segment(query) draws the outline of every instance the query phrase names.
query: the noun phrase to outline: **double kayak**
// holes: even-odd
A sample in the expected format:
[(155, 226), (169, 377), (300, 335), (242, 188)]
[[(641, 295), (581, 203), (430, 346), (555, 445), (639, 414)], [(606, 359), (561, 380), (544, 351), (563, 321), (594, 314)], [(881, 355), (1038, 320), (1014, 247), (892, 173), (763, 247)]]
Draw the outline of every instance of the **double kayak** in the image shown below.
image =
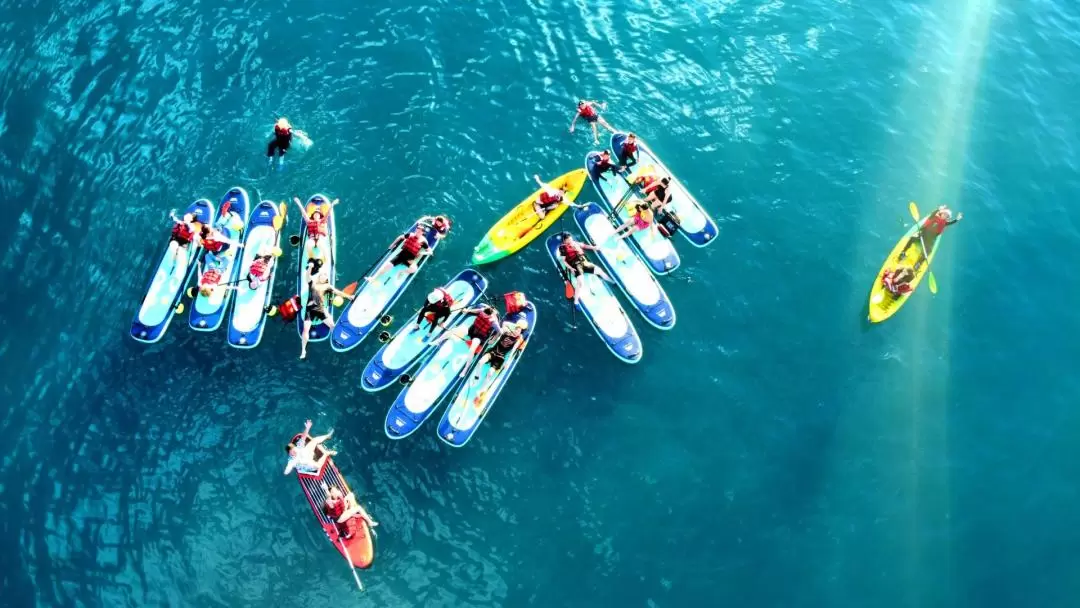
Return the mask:
[(575, 211), (574, 218), (584, 236), (598, 249), (595, 253), (608, 273), (646, 321), (660, 330), (672, 329), (676, 321), (676, 313), (668, 296), (649, 268), (631, 249), (624, 239), (613, 237), (616, 227), (605, 212), (593, 202)]
[[(189, 313), (189, 326), (196, 331), (213, 331), (219, 328), (223, 321), (234, 290), (229, 288), (236, 283), (241, 268), (240, 259), (243, 253), (234, 245), (226, 245), (225, 249), (213, 258), (217, 260), (222, 286), (212, 290), (208, 296), (198, 292), (195, 296)], [(219, 204), (215, 227), (223, 233), (227, 239), (242, 243), (250, 209), (250, 201), (247, 193), (243, 188), (235, 187), (227, 192)], [(203, 253), (203, 272), (207, 271), (209, 254)]]
[[(941, 240), (940, 236), (932, 237), (931, 242), (920, 240), (919, 233), (920, 227), (930, 218), (928, 216), (921, 219), (907, 231), (894, 247), (876, 276), (869, 298), (869, 320), (873, 323), (878, 323), (886, 320), (892, 316), (903, 306), (927, 273)], [(883, 279), (885, 275), (905, 266), (914, 270), (914, 277), (909, 283), (911, 290), (906, 293), (894, 294), (885, 287)], [(928, 253), (924, 250), (924, 244), (929, 248)]]
[[(611, 213), (618, 207), (617, 219), (620, 224), (632, 220), (634, 205), (643, 200), (637, 194), (631, 191), (631, 187), (623, 177), (610, 174), (602, 176), (595, 170), (599, 157), (598, 153), (588, 153), (585, 159), (586, 170), (596, 190), (607, 207), (607, 211)], [(671, 273), (682, 263), (679, 255), (671, 241), (660, 234), (657, 230), (647, 229), (635, 233), (628, 239), (634, 248), (654, 273), (664, 275)]]
[[(637, 165), (633, 168), (650, 167), (657, 173), (657, 177), (671, 177), (669, 190), (671, 198), (667, 208), (679, 218), (680, 232), (693, 246), (702, 247), (713, 241), (718, 233), (717, 225), (700, 204), (687, 190), (681, 182), (677, 179), (643, 140), (636, 138), (637, 152)], [(619, 132), (613, 134), (610, 141), (611, 149), (614, 158), (619, 158), (627, 134)]]
[[(618, 358), (627, 363), (635, 363), (641, 360), (643, 350), (642, 343), (636, 329), (607, 282), (596, 274), (586, 272), (581, 279), (581, 288), (577, 289), (578, 301), (575, 305), (587, 320), (610, 351)], [(556, 234), (549, 237), (546, 242), (547, 251), (564, 281), (572, 282), (570, 274), (560, 261), (559, 249), (562, 235)]]
[(527, 325), (522, 334), (524, 339), (519, 348), (506, 355), (500, 370), (492, 370), (490, 362), (475, 365), (465, 381), (460, 383), (438, 425), (437, 434), (444, 442), (453, 447), (462, 447), (472, 438), (480, 424), (495, 402), (520, 360), (534, 331), (537, 318), (535, 304), (527, 301), (521, 310), (506, 315), (502, 321), (514, 323), (523, 319)]
[[(472, 256), (472, 263), (477, 265), (490, 263), (504, 258), (518, 251), (534, 240), (559, 219), (569, 206), (561, 204), (547, 214), (541, 221), (534, 208), (534, 203), (544, 190), (539, 189), (522, 201), (493, 225), (481, 241), (474, 249)], [(578, 169), (564, 174), (550, 184), (554, 187), (566, 190), (565, 198), (566, 202), (573, 202), (581, 192), (586, 180), (585, 170)]]
[[(229, 321), (227, 340), (229, 345), (243, 349), (254, 348), (261, 341), (266, 325), (266, 313), (271, 300), (278, 262), (275, 255), (271, 260), (268, 274), (264, 281), (258, 282), (253, 289), (250, 282), (241, 278), (237, 286), (235, 298)], [(242, 277), (249, 273), (256, 256), (268, 251), (280, 252), (280, 234), (286, 218), (286, 207), (284, 203), (278, 204), (264, 200), (255, 207), (248, 221), (239, 271)]]
[[(178, 245), (170, 235), (162, 256), (149, 280), (145, 293), (131, 326), (130, 335), (137, 341), (147, 343), (155, 343), (163, 337), (176, 311), (195, 266), (195, 261), (202, 250), (195, 240), (183, 246)], [(209, 224), (213, 222), (216, 208), (209, 200), (201, 199), (190, 204), (182, 213), (181, 217), (191, 214), (197, 224)]]
[(487, 279), (474, 270), (465, 269), (442, 287), (455, 300), (449, 317), (443, 322), (441, 327), (432, 327), (430, 318), (425, 318), (418, 326), (416, 320), (420, 311), (405, 320), (402, 326), (387, 343), (383, 345), (367, 364), (362, 374), (361, 385), (366, 391), (373, 392), (386, 388), (410, 369), (434, 347), (434, 342), (443, 334), (445, 327), (452, 327), (457, 320), (464, 315), (463, 310), (473, 306), (479, 301), (488, 285)]
[[(328, 517), (323, 508), (327, 499), (328, 488), (335, 487), (347, 497), (352, 491), (331, 458), (327, 458), (324, 464), (317, 474), (311, 475), (297, 471), (296, 475), (313, 513), (328, 539), (353, 568), (367, 569), (372, 565), (375, 555), (375, 549), (372, 531), (367, 521), (363, 518), (358, 516), (350, 518), (345, 524), (348, 528), (349, 538), (342, 536), (335, 521)], [(297, 434), (292, 441), (297, 442), (301, 436)]]
[[(401, 250), (404, 243), (402, 241), (390, 246), (386, 251), (371, 267), (359, 282), (353, 299), (347, 304), (336, 324), (332, 334), (331, 345), (335, 351), (344, 352), (354, 348), (363, 341), (383, 316), (397, 301), (412, 282), (431, 256), (423, 254), (417, 262), (415, 270), (411, 274), (406, 266), (394, 266), (373, 281), (366, 281), (366, 277), (386, 263), (391, 262)], [(441, 241), (438, 237), (438, 231), (428, 223), (424, 223), (425, 228), (424, 237), (432, 253)], [(401, 236), (407, 235), (415, 231), (423, 220), (417, 220)]]
[[(308, 283), (306, 279), (306, 268), (309, 262), (317, 259), (322, 261), (321, 272), (326, 272), (331, 284), (336, 285), (336, 239), (335, 218), (330, 199), (321, 194), (315, 194), (305, 204), (305, 217), (310, 217), (314, 211), (319, 211), (326, 220), (326, 236), (316, 238), (307, 232), (307, 221), (301, 221), (300, 233), (301, 247), (298, 262), (297, 291), (303, 311), (295, 316), (299, 335), (303, 334), (306, 315), (306, 305), (308, 301)], [(320, 320), (314, 320), (311, 325), (308, 341), (323, 341), (330, 335), (330, 328)], [(327, 298), (325, 304), (326, 312), (332, 320), (334, 312), (333, 298)]]

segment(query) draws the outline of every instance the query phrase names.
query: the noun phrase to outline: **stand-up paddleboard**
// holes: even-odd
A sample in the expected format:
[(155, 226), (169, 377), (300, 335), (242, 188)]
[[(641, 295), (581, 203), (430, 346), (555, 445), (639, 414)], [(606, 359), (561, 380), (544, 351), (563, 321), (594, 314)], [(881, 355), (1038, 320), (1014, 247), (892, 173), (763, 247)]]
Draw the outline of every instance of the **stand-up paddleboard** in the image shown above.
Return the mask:
[[(300, 229), (301, 245), (298, 264), (297, 290), (303, 310), (296, 317), (298, 333), (302, 335), (306, 316), (306, 306), (308, 299), (308, 283), (306, 279), (306, 267), (309, 260), (315, 258), (323, 260), (322, 272), (326, 272), (331, 283), (336, 286), (336, 241), (335, 218), (330, 199), (323, 194), (315, 194), (308, 201), (305, 207), (305, 217), (309, 217), (313, 211), (319, 211), (326, 220), (326, 236), (315, 239), (307, 232), (307, 223), (302, 220)], [(330, 334), (330, 328), (320, 320), (312, 322), (308, 341), (316, 342), (327, 339)], [(326, 298), (325, 307), (328, 315), (333, 319), (334, 307), (332, 298)]]
[(430, 319), (425, 318), (417, 328), (416, 320), (420, 310), (405, 320), (403, 325), (394, 335), (390, 341), (383, 345), (366, 366), (363, 372), (361, 384), (365, 391), (373, 392), (386, 388), (411, 368), (433, 348), (433, 342), (443, 335), (444, 327), (451, 327), (463, 314), (464, 309), (474, 306), (486, 290), (488, 281), (474, 269), (465, 269), (442, 287), (453, 297), (454, 303), (450, 317), (443, 322), (443, 327), (432, 328)]
[[(321, 470), (315, 475), (310, 475), (297, 471), (296, 475), (314, 515), (330, 541), (336, 549), (354, 568), (367, 569), (372, 565), (375, 555), (375, 548), (372, 531), (366, 520), (359, 516), (353, 517), (346, 522), (351, 537), (346, 539), (339, 533), (336, 522), (330, 519), (323, 510), (327, 497), (327, 491), (321, 486), (325, 483), (327, 487), (336, 487), (346, 496), (352, 491), (331, 458), (327, 458)], [(300, 434), (293, 438), (294, 443), (299, 440)]]
[(248, 221), (241, 262), (239, 268), (237, 289), (228, 327), (228, 344), (238, 348), (253, 348), (259, 344), (265, 329), (267, 308), (270, 303), (279, 260), (273, 257), (266, 281), (259, 282), (253, 290), (246, 277), (256, 256), (260, 251), (276, 248), (279, 252), (281, 230), (286, 218), (286, 207), (284, 203), (278, 204), (264, 199), (253, 211)]
[[(231, 289), (219, 288), (214, 290), (209, 297), (199, 293), (194, 297), (189, 316), (189, 326), (196, 331), (214, 331), (221, 326), (234, 291)], [(243, 188), (235, 187), (228, 191), (219, 204), (216, 226), (226, 237), (242, 243), (250, 209), (250, 201), (247, 193)], [(224, 285), (233, 285), (238, 278), (241, 266), (239, 262), (243, 255), (239, 248), (228, 244), (225, 250), (217, 255), (223, 264), (221, 274)]]
[[(191, 275), (195, 268), (195, 261), (202, 248), (194, 240), (188, 244), (185, 251), (177, 251), (175, 255), (171, 247), (172, 240), (171, 236), (162, 257), (151, 276), (144, 296), (131, 326), (130, 334), (135, 340), (146, 343), (154, 343), (161, 339), (165, 333), (175, 313)], [(197, 223), (206, 224), (213, 222), (215, 208), (209, 200), (200, 199), (188, 206), (181, 215), (193, 214)]]
[[(546, 214), (542, 221), (537, 214), (533, 205), (544, 190), (540, 188), (513, 208), (490, 228), (482, 240), (474, 249), (472, 256), (472, 263), (477, 265), (490, 263), (504, 258), (518, 251), (535, 239), (557, 221), (570, 206), (563, 204), (559, 205)], [(584, 170), (577, 169), (556, 178), (551, 184), (552, 187), (566, 190), (565, 199), (569, 203), (575, 200), (584, 186), (586, 175)]]
[(649, 268), (633, 251), (624, 239), (613, 237), (616, 227), (605, 212), (593, 202), (574, 211), (574, 218), (587, 240), (599, 248), (595, 253), (608, 273), (639, 312), (651, 325), (662, 330), (670, 329), (675, 325), (676, 313), (668, 296)]
[[(581, 279), (581, 288), (576, 289), (578, 301), (575, 305), (587, 320), (610, 351), (618, 358), (627, 363), (635, 363), (641, 360), (643, 348), (640, 338), (633, 324), (606, 281), (595, 274), (586, 272)], [(556, 268), (567, 282), (571, 280), (570, 274), (560, 261), (559, 250), (562, 234), (554, 234), (546, 239), (546, 248)]]
[[(701, 205), (686, 189), (680, 181), (670, 171), (639, 136), (636, 141), (638, 151), (636, 168), (648, 165), (655, 167), (660, 177), (667, 176), (671, 178), (669, 189), (671, 199), (667, 207), (678, 216), (681, 233), (690, 243), (698, 247), (702, 247), (712, 242), (718, 234), (718, 226)], [(627, 134), (619, 132), (612, 135), (610, 143), (613, 158), (617, 159)]]
[[(332, 334), (331, 345), (335, 351), (344, 352), (356, 347), (371, 331), (377, 325), (379, 320), (396, 302), (412, 282), (431, 256), (427, 255), (421, 257), (416, 264), (416, 269), (410, 274), (404, 266), (390, 268), (371, 283), (361, 278), (353, 299), (346, 306), (337, 322)], [(403, 246), (403, 242), (387, 249), (366, 274), (365, 277), (395, 257)], [(433, 252), (441, 240), (437, 237), (438, 231), (426, 222), (425, 239)], [(411, 225), (404, 235), (412, 233), (420, 223), (419, 219)]]
[[(632, 219), (634, 204), (642, 200), (638, 195), (630, 192), (630, 186), (622, 177), (608, 173), (601, 180), (595, 169), (598, 156), (594, 151), (586, 156), (585, 163), (590, 179), (610, 213), (618, 205), (620, 208), (617, 217), (620, 224)], [(681, 260), (672, 242), (653, 230), (638, 232), (630, 238), (632, 245), (654, 273), (661, 275), (669, 274), (681, 265)], [(620, 206), (621, 201), (628, 195), (628, 200)]]
[(465, 381), (459, 385), (439, 423), (437, 431), (440, 439), (453, 447), (462, 447), (469, 441), (505, 386), (510, 376), (516, 367), (534, 331), (537, 318), (536, 308), (532, 302), (527, 302), (522, 310), (506, 315), (503, 320), (513, 322), (524, 319), (528, 325), (523, 334), (524, 338), (520, 348), (508, 354), (501, 369), (487, 378), (486, 386), (480, 386), (486, 377), (491, 362), (475, 365)]

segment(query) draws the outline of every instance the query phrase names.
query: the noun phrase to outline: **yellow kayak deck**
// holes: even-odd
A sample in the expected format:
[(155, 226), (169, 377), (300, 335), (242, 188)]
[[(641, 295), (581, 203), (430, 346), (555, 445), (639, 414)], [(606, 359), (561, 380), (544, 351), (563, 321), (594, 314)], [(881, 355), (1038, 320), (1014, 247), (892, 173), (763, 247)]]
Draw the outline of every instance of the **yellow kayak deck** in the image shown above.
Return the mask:
[[(917, 224), (907, 231), (894, 247), (883, 265), (876, 275), (869, 299), (869, 320), (873, 323), (878, 323), (886, 320), (895, 314), (915, 291), (928, 272), (941, 238), (931, 234), (928, 241), (924, 235), (925, 246), (929, 249), (929, 256), (924, 255), (923, 244), (918, 238), (919, 229), (927, 220), (928, 216), (919, 220)], [(905, 294), (891, 294), (883, 284), (882, 279), (886, 271), (892, 271), (901, 266), (908, 266), (915, 270), (915, 276), (910, 283), (911, 291)]]

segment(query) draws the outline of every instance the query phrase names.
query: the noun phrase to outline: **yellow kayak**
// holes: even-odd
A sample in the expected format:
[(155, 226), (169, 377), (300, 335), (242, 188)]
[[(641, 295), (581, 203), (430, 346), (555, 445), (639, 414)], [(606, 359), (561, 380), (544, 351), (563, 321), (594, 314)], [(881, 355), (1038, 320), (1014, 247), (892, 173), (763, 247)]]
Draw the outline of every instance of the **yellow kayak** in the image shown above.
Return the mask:
[[(893, 249), (876, 276), (870, 295), (869, 304), (869, 320), (873, 323), (882, 322), (894, 315), (904, 304), (926, 275), (941, 239), (932, 235), (924, 236), (925, 245), (929, 248), (929, 257), (924, 255), (923, 244), (917, 236), (920, 227), (925, 223), (929, 216), (923, 218), (904, 235)], [(908, 293), (893, 294), (884, 286), (883, 279), (886, 272), (892, 272), (903, 265), (914, 269), (914, 277), (909, 283), (911, 289)]]
[[(540, 235), (566, 212), (568, 205), (560, 205), (548, 213), (541, 221), (534, 210), (534, 203), (543, 190), (539, 189), (522, 201), (493, 225), (479, 244), (475, 247), (472, 257), (472, 263), (478, 265), (494, 262), (517, 252)], [(586, 171), (582, 169), (577, 169), (559, 177), (550, 184), (554, 187), (566, 190), (566, 202), (573, 202), (579, 194), (587, 178)]]

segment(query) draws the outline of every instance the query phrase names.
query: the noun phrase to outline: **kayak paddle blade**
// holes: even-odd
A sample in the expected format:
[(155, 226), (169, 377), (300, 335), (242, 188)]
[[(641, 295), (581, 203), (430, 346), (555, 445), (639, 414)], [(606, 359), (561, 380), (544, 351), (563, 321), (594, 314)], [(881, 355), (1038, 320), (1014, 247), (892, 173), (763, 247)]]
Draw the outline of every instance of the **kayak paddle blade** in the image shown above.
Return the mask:
[(571, 281), (567, 280), (564, 283), (564, 295), (567, 300), (573, 300), (575, 296), (575, 290), (573, 285)]
[(937, 294), (938, 292), (937, 284), (935, 275), (932, 272), (928, 272), (929, 287), (931, 294)]
[(921, 214), (920, 216), (919, 210), (915, 201), (909, 201), (909, 211), (914, 220), (917, 222), (921, 219)]
[(354, 281), (345, 287), (342, 291), (346, 294), (351, 296), (351, 295), (355, 294), (358, 285), (358, 281)]

